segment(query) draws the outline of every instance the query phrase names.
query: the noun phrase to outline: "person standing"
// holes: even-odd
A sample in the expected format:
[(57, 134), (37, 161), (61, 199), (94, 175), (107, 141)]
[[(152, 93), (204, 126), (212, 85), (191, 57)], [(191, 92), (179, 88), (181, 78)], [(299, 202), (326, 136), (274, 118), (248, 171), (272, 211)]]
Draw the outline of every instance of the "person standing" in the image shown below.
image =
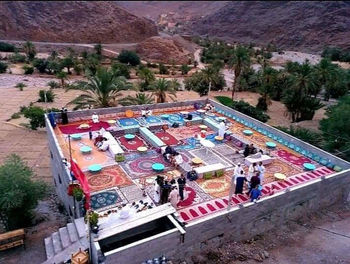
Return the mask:
[(153, 199), (157, 205), (160, 201), (160, 179), (158, 175), (154, 182), (154, 192)]
[(259, 162), (258, 168), (259, 174), (260, 182), (261, 186), (263, 183), (265, 171), (266, 170), (262, 162)]
[(245, 158), (246, 157), (249, 156), (250, 152), (250, 149), (248, 144), (246, 144), (245, 147), (243, 154)]
[(247, 195), (249, 195), (252, 190), (257, 186), (261, 184), (260, 183), (259, 173), (255, 173), (257, 174), (251, 178), (249, 192), (248, 190)]
[(165, 180), (163, 186), (162, 184), (161, 200), (161, 204), (167, 203), (168, 201), (168, 199), (170, 191), (171, 185), (167, 182), (169, 181)]
[(247, 179), (250, 183), (252, 176), (253, 178), (256, 168), (256, 163), (252, 163), (252, 165), (251, 163), (248, 169), (248, 175)]
[(234, 175), (236, 178), (238, 174), (239, 176), (241, 169), (242, 171), (242, 168), (241, 163), (239, 163), (235, 166), (234, 171)]
[(245, 178), (244, 172), (242, 169), (237, 176), (235, 180), (236, 187), (235, 190), (235, 194), (242, 194), (243, 192), (243, 186), (245, 181), (247, 181), (246, 176)]
[(177, 208), (177, 204), (179, 201), (179, 195), (177, 190), (175, 186), (173, 186), (169, 196), (169, 201), (174, 208)]
[(184, 190), (186, 183), (186, 179), (184, 175), (185, 174), (181, 174), (180, 178), (177, 181), (179, 188), (179, 192), (180, 200), (183, 201), (184, 199)]

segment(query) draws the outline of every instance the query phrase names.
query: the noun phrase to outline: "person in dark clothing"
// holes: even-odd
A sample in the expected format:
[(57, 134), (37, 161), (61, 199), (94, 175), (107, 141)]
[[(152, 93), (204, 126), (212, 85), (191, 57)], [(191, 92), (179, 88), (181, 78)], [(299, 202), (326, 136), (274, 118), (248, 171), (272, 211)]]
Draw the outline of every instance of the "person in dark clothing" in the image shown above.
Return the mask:
[(179, 192), (180, 200), (182, 201), (184, 198), (184, 190), (186, 183), (186, 179), (182, 173), (181, 176), (178, 180), (177, 180), (179, 188)]
[(259, 185), (258, 185), (253, 189), (252, 189), (250, 197), (251, 197), (251, 202), (256, 202), (256, 200), (258, 200), (261, 194), (261, 190), (259, 189)]
[(93, 135), (91, 130), (89, 130), (89, 139), (92, 140)]
[(249, 195), (252, 190), (257, 186), (260, 185), (260, 181), (259, 174), (258, 172), (256, 175), (251, 178), (249, 192), (248, 190), (247, 195)]
[(253, 144), (252, 143), (249, 147), (249, 155), (251, 155), (257, 153), (257, 151)]
[(192, 170), (187, 173), (187, 179), (191, 180), (189, 181), (194, 181), (198, 179), (198, 175), (196, 171), (192, 168)]
[(246, 157), (250, 154), (250, 149), (248, 143), (245, 147), (245, 148), (243, 153), (245, 158)]
[(245, 181), (247, 181), (246, 176), (245, 178), (244, 172), (242, 169), (239, 174), (237, 176), (235, 180), (236, 184), (235, 190), (235, 194), (242, 194), (243, 192), (243, 186)]
[(171, 160), (167, 157), (171, 157), (170, 156), (175, 154), (175, 150), (169, 145), (168, 144), (166, 148), (165, 149), (165, 153), (164, 151), (163, 156), (166, 161), (170, 161)]
[(167, 180), (165, 180), (163, 185), (161, 187), (161, 204), (167, 203), (168, 201), (169, 194), (171, 189), (171, 185), (169, 184)]

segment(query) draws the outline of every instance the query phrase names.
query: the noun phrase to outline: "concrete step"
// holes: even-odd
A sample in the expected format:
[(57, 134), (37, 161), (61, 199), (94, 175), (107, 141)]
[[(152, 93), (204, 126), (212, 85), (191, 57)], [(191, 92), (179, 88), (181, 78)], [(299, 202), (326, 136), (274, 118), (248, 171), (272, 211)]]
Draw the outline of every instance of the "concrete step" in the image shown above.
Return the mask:
[(44, 244), (45, 242), (45, 247), (46, 255), (47, 259), (49, 259), (53, 257), (55, 255), (53, 243), (51, 236), (46, 238), (45, 237)]
[(63, 227), (59, 229), (59, 234), (61, 242), (63, 248), (67, 248), (71, 243), (67, 228), (68, 227)]
[(61, 240), (59, 234), (59, 232), (54, 232), (51, 236), (52, 238), (54, 251), (56, 255), (57, 254), (62, 251), (63, 248), (62, 247)]
[(73, 243), (77, 241), (78, 239), (78, 234), (74, 223), (68, 223), (67, 226), (69, 236), (71, 243)]
[(75, 219), (74, 222), (75, 225), (77, 230), (78, 236), (79, 238), (86, 237), (87, 235), (87, 230), (84, 220), (83, 216), (82, 218)]

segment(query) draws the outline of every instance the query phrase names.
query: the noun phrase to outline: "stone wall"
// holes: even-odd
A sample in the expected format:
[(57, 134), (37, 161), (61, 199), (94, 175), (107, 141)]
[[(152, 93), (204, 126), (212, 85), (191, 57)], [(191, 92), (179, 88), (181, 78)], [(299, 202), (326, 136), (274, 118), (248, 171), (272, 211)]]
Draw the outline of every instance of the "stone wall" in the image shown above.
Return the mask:
[(105, 264), (122, 264), (126, 263), (131, 264), (139, 264), (143, 261), (164, 254), (174, 260), (185, 260), (190, 263), (191, 256), (205, 249), (217, 247), (223, 243), (229, 241), (236, 241), (249, 239), (258, 234), (266, 232), (272, 229), (277, 228), (287, 221), (296, 219), (302, 216), (343, 201), (349, 195), (350, 189), (350, 170), (333, 175), (327, 176), (323, 179), (318, 179), (300, 186), (293, 187), (284, 192), (278, 193), (272, 196), (262, 198), (257, 204), (249, 203), (245, 204), (241, 207), (233, 207), (229, 212), (225, 210), (198, 220), (187, 225), (184, 243), (180, 243), (180, 232), (175, 232), (113, 254), (106, 257)]

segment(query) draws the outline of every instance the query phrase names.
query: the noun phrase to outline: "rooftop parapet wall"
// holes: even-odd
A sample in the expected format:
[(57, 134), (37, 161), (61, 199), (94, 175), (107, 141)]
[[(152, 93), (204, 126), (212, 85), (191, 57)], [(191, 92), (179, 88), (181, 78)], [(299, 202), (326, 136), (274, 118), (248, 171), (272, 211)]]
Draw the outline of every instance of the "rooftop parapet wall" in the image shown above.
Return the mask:
[(327, 160), (329, 160), (334, 164), (339, 166), (345, 170), (350, 168), (350, 163), (325, 151), (314, 146), (290, 135), (284, 132), (272, 127), (269, 125), (260, 121), (250, 117), (238, 111), (234, 110), (215, 101), (211, 100), (209, 101), (215, 106), (216, 110), (220, 110), (229, 114), (233, 114), (261, 128), (263, 128), (270, 133), (271, 133), (301, 147), (308, 151), (310, 151), (314, 153)]

